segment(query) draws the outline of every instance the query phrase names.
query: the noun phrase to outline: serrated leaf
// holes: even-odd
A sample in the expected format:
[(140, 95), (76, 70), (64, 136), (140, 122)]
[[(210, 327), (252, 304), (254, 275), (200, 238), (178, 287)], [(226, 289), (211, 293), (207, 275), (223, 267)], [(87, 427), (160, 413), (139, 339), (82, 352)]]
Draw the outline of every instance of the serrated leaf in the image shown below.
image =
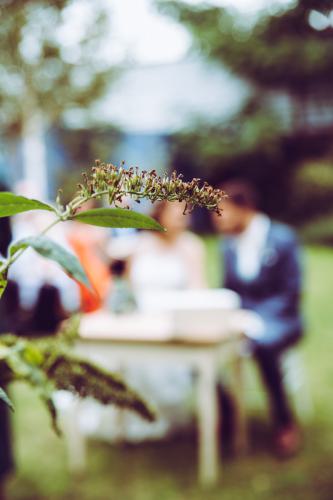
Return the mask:
[(10, 254), (12, 255), (22, 248), (30, 247), (45, 258), (52, 260), (58, 263), (71, 277), (89, 287), (91, 286), (83, 268), (77, 257), (52, 240), (44, 236), (39, 236), (37, 237), (32, 237), (26, 238), (15, 243), (10, 247)]
[(22, 196), (16, 195), (10, 192), (0, 192), (0, 218), (11, 216), (20, 213), (33, 210), (39, 210), (54, 211), (53, 207), (37, 200), (27, 198)]
[(131, 210), (118, 208), (98, 208), (77, 213), (73, 218), (74, 219), (83, 223), (97, 226), (113, 228), (132, 228), (154, 230), (163, 231), (165, 230), (160, 224), (150, 217)]
[(57, 354), (53, 357), (52, 362), (48, 364), (47, 373), (48, 379), (52, 381), (58, 390), (67, 390), (78, 396), (83, 398), (92, 397), (103, 404), (114, 404), (121, 408), (126, 408), (136, 412), (145, 419), (152, 422), (156, 419), (156, 414), (138, 394), (127, 386), (118, 374), (115, 374), (84, 360), (77, 359), (63, 352)]
[(14, 407), (13, 404), (5, 391), (0, 387), (0, 400), (4, 402), (12, 411), (14, 411)]

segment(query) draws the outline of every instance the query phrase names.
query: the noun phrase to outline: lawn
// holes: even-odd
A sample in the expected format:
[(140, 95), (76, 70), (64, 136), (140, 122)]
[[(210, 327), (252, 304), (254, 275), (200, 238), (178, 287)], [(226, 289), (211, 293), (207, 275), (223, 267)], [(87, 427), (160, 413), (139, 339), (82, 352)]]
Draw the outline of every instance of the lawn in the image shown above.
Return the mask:
[[(333, 498), (333, 399), (332, 395), (333, 379), (333, 308), (331, 303), (333, 287), (333, 250), (324, 248), (308, 248), (305, 253), (304, 265), (305, 271), (304, 307), (307, 324), (307, 335), (300, 349), (303, 357), (308, 385), (307, 390), (313, 405), (312, 416), (303, 419), (304, 448), (297, 458), (281, 463), (271, 455), (265, 437), (267, 430), (267, 419), (264, 396), (253, 367), (249, 366), (248, 412), (251, 422), (251, 449), (247, 456), (240, 458), (226, 459), (221, 466), (221, 479), (217, 486), (204, 492), (196, 484), (196, 444), (188, 439), (155, 445), (117, 448), (103, 443), (93, 442), (89, 443), (89, 458), (87, 472), (80, 477), (70, 476), (66, 466), (65, 443), (53, 434), (47, 416), (36, 395), (25, 387), (18, 385), (12, 390), (17, 408), (14, 416), (17, 470), (9, 485), (9, 499), (14, 500), (64, 499), (93, 500), (216, 500), (279, 499), (328, 500)], [(215, 255), (215, 248), (212, 241), (209, 245), (210, 256)], [(214, 283), (215, 270), (211, 264), (209, 272)]]

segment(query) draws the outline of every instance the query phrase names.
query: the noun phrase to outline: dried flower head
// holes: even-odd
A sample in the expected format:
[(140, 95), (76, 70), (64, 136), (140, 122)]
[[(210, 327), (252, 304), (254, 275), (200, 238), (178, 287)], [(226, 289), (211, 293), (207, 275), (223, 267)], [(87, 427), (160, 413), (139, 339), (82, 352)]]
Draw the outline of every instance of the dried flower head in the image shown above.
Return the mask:
[(86, 199), (97, 198), (107, 194), (110, 205), (120, 205), (125, 197), (130, 197), (138, 202), (142, 199), (147, 199), (153, 202), (166, 200), (172, 202), (174, 201), (185, 202), (185, 212), (191, 212), (195, 206), (202, 207), (215, 212), (220, 215), (222, 210), (220, 206), (222, 201), (225, 197), (225, 193), (219, 189), (215, 189), (207, 183), (195, 178), (188, 182), (184, 181), (182, 175), (174, 172), (170, 175), (158, 176), (155, 170), (149, 171), (140, 171), (137, 167), (126, 169), (123, 164), (119, 167), (112, 164), (105, 164), (96, 159), (95, 164), (89, 175), (83, 173), (83, 183), (79, 185), (79, 195)]

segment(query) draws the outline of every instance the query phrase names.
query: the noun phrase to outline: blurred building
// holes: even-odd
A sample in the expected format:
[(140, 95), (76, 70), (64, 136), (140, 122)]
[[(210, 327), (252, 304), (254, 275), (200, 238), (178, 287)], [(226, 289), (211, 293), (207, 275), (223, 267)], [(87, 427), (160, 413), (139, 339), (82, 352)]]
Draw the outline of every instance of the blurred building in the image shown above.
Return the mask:
[[(168, 151), (168, 138), (171, 133), (185, 128), (198, 118), (214, 122), (228, 119), (240, 109), (250, 93), (249, 85), (232, 75), (228, 70), (197, 58), (187, 58), (177, 63), (145, 66), (134, 66), (124, 70), (105, 97), (96, 104), (93, 110), (93, 119), (107, 127), (119, 127), (120, 133), (116, 146), (110, 149), (108, 158), (103, 159), (117, 163), (123, 160), (129, 165), (137, 165), (143, 168), (156, 168), (161, 171), (167, 168), (169, 158)], [(71, 163), (70, 154), (54, 129), (45, 133), (46, 151), (46, 161), (49, 195), (54, 195), (60, 171), (69, 168)], [(0, 168), (10, 184), (13, 184), (23, 176), (22, 157), (22, 145), (18, 142), (7, 140), (0, 161)], [(86, 126), (78, 117), (68, 114), (66, 126), (71, 130)], [(91, 162), (94, 158), (87, 158), (87, 163)]]

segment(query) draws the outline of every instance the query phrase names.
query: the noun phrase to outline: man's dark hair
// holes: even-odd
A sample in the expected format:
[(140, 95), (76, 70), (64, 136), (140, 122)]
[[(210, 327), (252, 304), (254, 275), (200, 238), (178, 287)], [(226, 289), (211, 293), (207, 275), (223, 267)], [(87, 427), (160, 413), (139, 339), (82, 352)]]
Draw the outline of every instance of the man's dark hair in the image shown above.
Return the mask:
[(253, 185), (249, 181), (242, 179), (232, 179), (223, 183), (221, 187), (226, 193), (230, 201), (236, 205), (245, 208), (254, 209), (254, 210), (258, 208), (258, 195)]

